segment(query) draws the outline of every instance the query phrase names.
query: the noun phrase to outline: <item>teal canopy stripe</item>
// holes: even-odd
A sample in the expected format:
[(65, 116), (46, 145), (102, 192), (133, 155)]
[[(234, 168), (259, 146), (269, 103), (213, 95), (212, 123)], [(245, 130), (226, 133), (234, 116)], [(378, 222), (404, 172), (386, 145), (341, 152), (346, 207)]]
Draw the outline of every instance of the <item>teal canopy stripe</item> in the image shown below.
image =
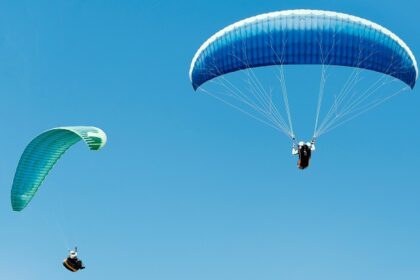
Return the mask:
[(85, 142), (91, 150), (99, 150), (105, 145), (107, 138), (105, 132), (98, 128), (89, 126), (75, 126), (71, 127), (60, 127), (49, 130), (39, 135), (30, 142), (25, 149), (20, 159), (15, 175), (11, 192), (11, 200), (13, 211), (21, 211), (26, 207), (35, 195), (40, 186), (52, 168), (62, 155), (73, 145), (81, 140)]
[(413, 88), (418, 76), (418, 67), (414, 56), (406, 44), (397, 36), (387, 29), (371, 21), (350, 15), (330, 11), (310, 10), (286, 10), (251, 17), (233, 24), (221, 30), (208, 39), (197, 51), (192, 61), (189, 74), (192, 85), (195, 90), (207, 81), (225, 74), (244, 69), (261, 66), (288, 64), (320, 64), (346, 66), (372, 70), (395, 77)]

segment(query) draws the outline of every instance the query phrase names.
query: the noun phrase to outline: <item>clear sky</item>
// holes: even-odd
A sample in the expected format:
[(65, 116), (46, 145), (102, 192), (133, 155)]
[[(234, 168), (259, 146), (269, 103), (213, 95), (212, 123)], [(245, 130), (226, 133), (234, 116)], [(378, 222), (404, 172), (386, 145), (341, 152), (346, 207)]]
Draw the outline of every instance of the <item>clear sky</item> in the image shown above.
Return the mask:
[[(0, 116), (2, 127), (0, 169), (0, 279), (55, 279), (242, 280), (371, 280), (420, 279), (420, 227), (419, 140), (420, 98), (418, 88), (397, 97), (320, 139), (310, 168), (303, 172), (297, 169), (287, 138), (273, 130), (207, 96), (194, 93), (188, 78), (190, 62), (196, 50), (211, 35), (225, 26), (243, 18), (271, 11), (299, 8), (324, 9), (353, 14), (375, 21), (396, 33), (409, 45), (415, 55), (420, 53), (419, 3), (411, 0), (291, 1), (267, 0), (157, 1), (4, 1), (0, 3)], [(54, 126), (95, 125), (107, 131), (109, 143), (102, 151), (92, 153), (82, 143), (73, 147), (55, 167), (30, 205), (21, 213), (11, 212), (10, 191), (16, 166), (26, 144), (39, 133)], [(88, 269), (73, 275), (60, 265), (69, 247), (77, 244)], [(311, 92), (290, 92), (291, 100), (318, 93), (316, 88)], [(290, 85), (298, 83), (310, 72), (302, 68), (301, 76), (287, 80)]]

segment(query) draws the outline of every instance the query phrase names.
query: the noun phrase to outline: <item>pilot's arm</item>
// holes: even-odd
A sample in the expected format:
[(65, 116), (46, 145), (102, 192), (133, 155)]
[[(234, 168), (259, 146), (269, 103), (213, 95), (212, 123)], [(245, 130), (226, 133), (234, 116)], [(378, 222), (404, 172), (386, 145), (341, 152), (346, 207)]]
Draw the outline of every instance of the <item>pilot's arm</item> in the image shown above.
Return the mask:
[(315, 151), (315, 143), (313, 142), (308, 142), (306, 143), (308, 147), (309, 147), (311, 151)]

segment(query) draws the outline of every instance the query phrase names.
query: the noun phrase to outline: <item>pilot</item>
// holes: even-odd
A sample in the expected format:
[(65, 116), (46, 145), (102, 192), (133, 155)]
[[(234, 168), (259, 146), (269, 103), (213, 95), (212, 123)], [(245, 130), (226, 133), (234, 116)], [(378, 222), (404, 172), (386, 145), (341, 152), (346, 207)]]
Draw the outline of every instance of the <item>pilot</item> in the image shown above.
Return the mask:
[(295, 144), (293, 144), (292, 153), (294, 155), (298, 155), (299, 159), (297, 164), (298, 168), (303, 170), (309, 166), (309, 162), (311, 157), (311, 152), (316, 150), (315, 149), (315, 144), (313, 139), (311, 142), (304, 143), (303, 141), (299, 142), (297, 148)]
[(69, 270), (73, 272), (76, 272), (81, 269), (84, 269), (85, 267), (80, 259), (78, 259), (77, 255), (77, 248), (76, 246), (75, 250), (70, 250), (68, 257), (63, 261), (63, 265)]

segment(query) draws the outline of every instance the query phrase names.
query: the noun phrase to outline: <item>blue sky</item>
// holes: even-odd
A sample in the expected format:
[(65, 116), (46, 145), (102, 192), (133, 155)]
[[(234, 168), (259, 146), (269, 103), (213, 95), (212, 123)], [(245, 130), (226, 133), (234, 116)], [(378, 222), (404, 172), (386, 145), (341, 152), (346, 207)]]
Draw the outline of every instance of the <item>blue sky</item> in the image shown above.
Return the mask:
[[(364, 17), (383, 25), (399, 35), (410, 47), (415, 55), (420, 52), (420, 32), (417, 26), (420, 5), (413, 1), (243, 1), (207, 1), (35, 1), (8, 1), (0, 3), (0, 116), (2, 123), (0, 170), (0, 218), (1, 226), (0, 275), (2, 279), (169, 279), (173, 280), (240, 279), (335, 280), (360, 279), (420, 279), (420, 261), (419, 152), (416, 146), (420, 136), (418, 121), (420, 117), (418, 88), (400, 96), (321, 138), (310, 168), (302, 172), (296, 168), (296, 159), (290, 155), (290, 144), (284, 136), (207, 96), (194, 93), (188, 78), (189, 64), (196, 50), (211, 35), (228, 24), (250, 16), (283, 9), (312, 8), (339, 11)], [(103, 150), (91, 153), (82, 143), (77, 145), (59, 162), (29, 206), (21, 213), (11, 212), (10, 190), (16, 166), (26, 144), (39, 133), (52, 127), (66, 125), (95, 125), (107, 131), (109, 142)], [(70, 246), (78, 245), (87, 269), (74, 276), (60, 265)], [(300, 82), (298, 75), (287, 80), (292, 85)], [(311, 93), (290, 91), (297, 96)], [(302, 76), (310, 74), (303, 67)]]

